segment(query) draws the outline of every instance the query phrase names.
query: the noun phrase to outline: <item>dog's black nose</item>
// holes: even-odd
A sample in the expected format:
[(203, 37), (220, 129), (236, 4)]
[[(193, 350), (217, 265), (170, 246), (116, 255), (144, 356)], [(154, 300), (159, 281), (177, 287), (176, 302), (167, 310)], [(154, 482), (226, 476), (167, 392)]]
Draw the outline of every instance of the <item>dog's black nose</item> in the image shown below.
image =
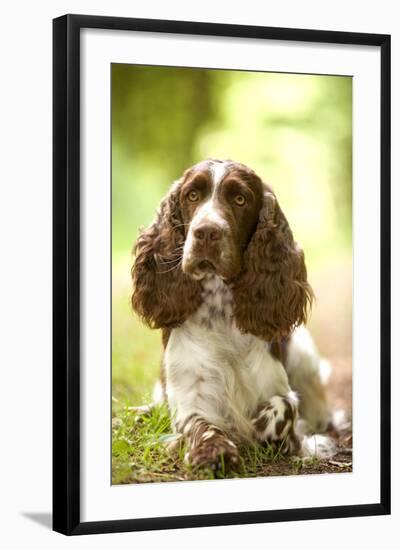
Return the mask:
[(201, 241), (208, 242), (221, 240), (222, 236), (222, 230), (217, 226), (213, 224), (207, 223), (208, 224), (203, 224), (199, 226), (195, 229), (193, 233), (195, 238)]

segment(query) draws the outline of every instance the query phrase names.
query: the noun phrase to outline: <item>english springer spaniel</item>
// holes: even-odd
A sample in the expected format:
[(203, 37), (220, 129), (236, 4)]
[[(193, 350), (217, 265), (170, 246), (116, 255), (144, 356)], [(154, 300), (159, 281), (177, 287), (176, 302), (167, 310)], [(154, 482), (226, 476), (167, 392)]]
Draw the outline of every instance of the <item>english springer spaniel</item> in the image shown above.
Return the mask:
[(162, 201), (154, 223), (141, 233), (137, 241), (132, 272), (133, 284), (132, 307), (151, 328), (161, 328), (164, 349), (161, 378), (163, 395), (168, 401), (175, 431), (182, 435), (188, 450), (186, 458), (192, 465), (217, 467), (221, 462), (234, 468), (239, 462), (239, 446), (248, 443), (268, 444), (283, 453), (303, 456), (328, 453), (332, 450), (329, 438), (304, 435), (327, 430), (330, 414), (320, 374), (320, 360), (310, 335), (304, 325), (314, 295), (308, 283), (303, 252), (293, 238), (292, 232), (272, 190), (248, 166), (232, 161), (206, 160), (186, 170)]

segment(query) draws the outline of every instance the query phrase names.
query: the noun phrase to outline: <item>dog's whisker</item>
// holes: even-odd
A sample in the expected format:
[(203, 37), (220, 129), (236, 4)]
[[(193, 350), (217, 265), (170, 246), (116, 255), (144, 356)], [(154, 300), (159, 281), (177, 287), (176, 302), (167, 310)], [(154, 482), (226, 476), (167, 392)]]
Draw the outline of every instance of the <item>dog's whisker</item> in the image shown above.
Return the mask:
[(173, 261), (177, 261), (181, 259), (182, 259), (183, 255), (181, 254), (174, 256), (164, 256), (156, 255), (156, 259), (160, 261), (160, 263), (168, 263)]
[(177, 258), (172, 260), (164, 260), (160, 261), (160, 265), (173, 264), (181, 261), (182, 257)]
[(172, 255), (166, 255), (156, 254), (156, 257), (162, 260), (169, 261), (175, 261), (178, 259), (182, 258), (182, 252), (177, 253)]
[(163, 271), (157, 271), (158, 274), (165, 274), (173, 271), (178, 268), (181, 264), (181, 262), (178, 263), (178, 264), (174, 266), (170, 269)]
[(174, 225), (175, 229), (177, 227), (188, 226), (186, 227), (190, 226), (190, 223), (180, 223), (182, 224), (178, 224)]

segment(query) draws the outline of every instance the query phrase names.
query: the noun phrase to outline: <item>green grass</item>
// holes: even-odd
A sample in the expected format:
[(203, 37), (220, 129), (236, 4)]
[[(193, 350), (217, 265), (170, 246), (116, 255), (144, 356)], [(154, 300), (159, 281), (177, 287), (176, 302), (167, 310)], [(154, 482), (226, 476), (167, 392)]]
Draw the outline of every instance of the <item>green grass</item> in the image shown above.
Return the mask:
[[(112, 484), (119, 484), (141, 482), (155, 482), (226, 478), (246, 478), (267, 475), (291, 475), (301, 473), (303, 465), (302, 461), (285, 458), (280, 453), (279, 449), (275, 450), (271, 447), (247, 446), (240, 449), (242, 461), (237, 471), (229, 471), (225, 469), (225, 465), (222, 457), (221, 466), (217, 471), (210, 468), (201, 468), (193, 469), (184, 462), (185, 447), (172, 432), (169, 413), (166, 405), (157, 406), (152, 409), (149, 414), (139, 414), (134, 409), (114, 400), (113, 404), (112, 439)], [(169, 443), (176, 443), (174, 452), (168, 449)]]

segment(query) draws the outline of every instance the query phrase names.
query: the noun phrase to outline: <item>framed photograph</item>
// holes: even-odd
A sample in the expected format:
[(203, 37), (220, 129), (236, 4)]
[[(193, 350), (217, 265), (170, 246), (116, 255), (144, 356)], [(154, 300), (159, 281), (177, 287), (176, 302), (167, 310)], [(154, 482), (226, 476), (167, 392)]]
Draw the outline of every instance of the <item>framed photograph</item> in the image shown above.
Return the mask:
[(390, 35), (74, 15), (54, 19), (54, 178), (54, 218), (53, 529), (66, 535), (390, 514)]

